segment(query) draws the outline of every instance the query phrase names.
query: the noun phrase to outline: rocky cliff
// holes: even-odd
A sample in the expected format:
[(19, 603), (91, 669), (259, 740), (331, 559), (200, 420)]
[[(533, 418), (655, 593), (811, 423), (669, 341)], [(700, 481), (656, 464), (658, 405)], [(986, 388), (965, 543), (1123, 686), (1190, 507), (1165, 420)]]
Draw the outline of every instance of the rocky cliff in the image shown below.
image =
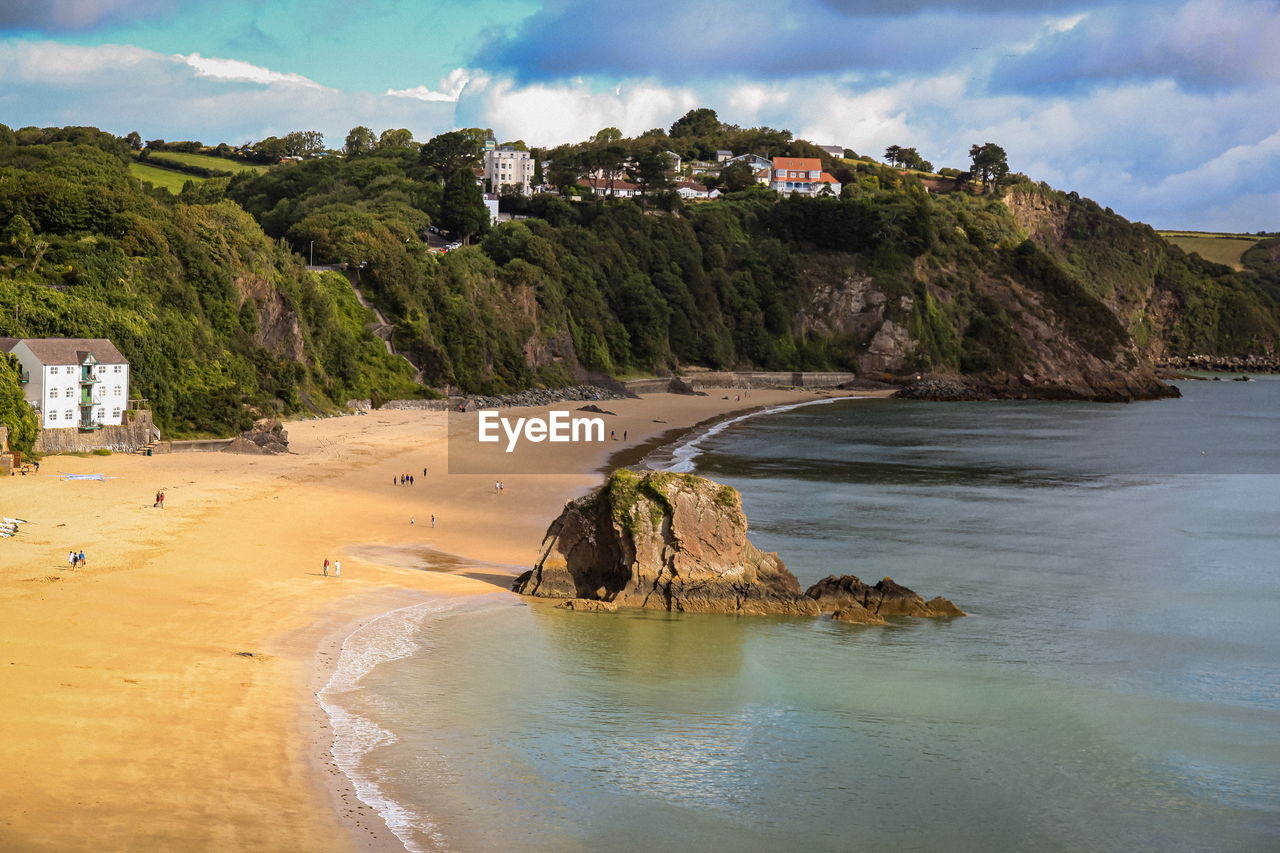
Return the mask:
[(518, 578), (513, 589), (520, 594), (552, 598), (597, 600), (621, 606), (676, 611), (817, 616), (818, 603), (804, 596), (797, 581), (775, 553), (762, 552), (747, 539), (747, 522), (736, 490), (693, 475), (650, 472), (641, 475), (625, 469), (615, 472), (599, 491), (569, 503), (548, 529), (536, 567)]

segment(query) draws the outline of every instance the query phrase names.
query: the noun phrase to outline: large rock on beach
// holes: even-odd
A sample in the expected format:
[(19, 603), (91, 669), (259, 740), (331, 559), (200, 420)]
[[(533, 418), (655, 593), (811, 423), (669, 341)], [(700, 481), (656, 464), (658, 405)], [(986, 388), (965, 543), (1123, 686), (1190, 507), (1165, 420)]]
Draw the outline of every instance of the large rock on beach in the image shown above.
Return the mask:
[(926, 601), (919, 594), (887, 577), (873, 586), (867, 584), (854, 575), (830, 575), (807, 589), (805, 595), (817, 602), (823, 612), (831, 611), (840, 621), (861, 622), (867, 624), (884, 624), (883, 619), (888, 616), (901, 616), (931, 618), (965, 616), (964, 612), (947, 599), (939, 597)]
[(675, 611), (750, 614), (818, 615), (819, 603), (803, 595), (799, 583), (775, 553), (762, 552), (747, 539), (747, 522), (735, 489), (692, 475), (661, 472), (636, 473), (625, 469), (615, 472), (600, 490), (570, 503), (548, 529), (537, 565), (518, 579), (512, 589), (521, 594), (554, 598), (598, 600), (621, 606)]
[(288, 453), (288, 434), (280, 421), (273, 419), (264, 419), (255, 423), (253, 429), (243, 432), (229, 443), (221, 452), (225, 452), (264, 455)]

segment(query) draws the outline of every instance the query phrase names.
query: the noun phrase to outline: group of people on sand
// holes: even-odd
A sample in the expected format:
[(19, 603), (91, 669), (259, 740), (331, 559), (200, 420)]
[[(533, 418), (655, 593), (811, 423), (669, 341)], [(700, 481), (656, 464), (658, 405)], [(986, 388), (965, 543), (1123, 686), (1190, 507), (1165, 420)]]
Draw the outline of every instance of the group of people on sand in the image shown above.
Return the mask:
[(68, 564), (72, 569), (86, 565), (86, 556), (84, 551), (70, 550), (68, 557)]
[[(414, 485), (414, 475), (408, 474), (402, 474), (397, 477), (393, 477), (392, 481), (393, 485)], [(426, 475), (426, 470), (424, 467), (424, 478)]]
[(341, 565), (340, 561), (334, 561), (332, 565), (327, 557), (323, 564), (323, 575), (327, 577), (331, 566), (333, 567), (335, 577), (341, 577)]
[(153, 503), (153, 507), (164, 508), (165, 494), (164, 490), (157, 490), (155, 497), (155, 502)]

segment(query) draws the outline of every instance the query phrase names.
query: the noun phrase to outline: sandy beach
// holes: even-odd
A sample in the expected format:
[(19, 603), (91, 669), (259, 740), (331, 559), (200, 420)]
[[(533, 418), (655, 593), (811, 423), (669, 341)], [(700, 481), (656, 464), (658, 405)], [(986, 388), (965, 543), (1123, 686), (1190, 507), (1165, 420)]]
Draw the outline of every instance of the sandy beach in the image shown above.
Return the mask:
[[(524, 445), (512, 456), (511, 471), (561, 453), (563, 474), (448, 474), (447, 433), (442, 413), (388, 411), (288, 424), (292, 454), (272, 457), (193, 453), (153, 456), (47, 457), (39, 476), (13, 477), (0, 486), (0, 514), (28, 519), (20, 535), (0, 543), (0, 846), (7, 850), (310, 850), (401, 849), (373, 811), (356, 800), (327, 754), (327, 720), (316, 701), (346, 635), (378, 614), (440, 596), (488, 594), (505, 588), (511, 575), (531, 564), (545, 528), (566, 500), (594, 486), (611, 455), (734, 410), (821, 398), (813, 392), (725, 391), (702, 397), (651, 395), (639, 400), (607, 401), (607, 424), (621, 439), (590, 446)], [(466, 559), (423, 571), (424, 555), (434, 550)], [(72, 570), (66, 558), (69, 550), (84, 550), (88, 564)], [(324, 559), (342, 561), (342, 578), (323, 576)], [(59, 473), (107, 475), (102, 482), (59, 479)], [(401, 473), (416, 475), (413, 487), (391, 484)], [(167, 491), (165, 509), (152, 507), (158, 489)]]

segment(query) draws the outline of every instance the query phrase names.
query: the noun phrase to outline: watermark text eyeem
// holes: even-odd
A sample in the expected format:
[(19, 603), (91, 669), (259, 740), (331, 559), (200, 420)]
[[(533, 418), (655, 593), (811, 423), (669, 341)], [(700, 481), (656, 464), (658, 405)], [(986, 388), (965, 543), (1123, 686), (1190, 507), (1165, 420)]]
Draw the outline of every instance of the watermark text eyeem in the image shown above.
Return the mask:
[(480, 410), (478, 414), (478, 441), (484, 443), (500, 443), (505, 435), (506, 444), (505, 453), (512, 453), (521, 439), (534, 443), (601, 442), (605, 441), (605, 424), (603, 418), (595, 417), (574, 416), (568, 411), (550, 411), (547, 417), (529, 417), (507, 418), (500, 415), (497, 410)]

